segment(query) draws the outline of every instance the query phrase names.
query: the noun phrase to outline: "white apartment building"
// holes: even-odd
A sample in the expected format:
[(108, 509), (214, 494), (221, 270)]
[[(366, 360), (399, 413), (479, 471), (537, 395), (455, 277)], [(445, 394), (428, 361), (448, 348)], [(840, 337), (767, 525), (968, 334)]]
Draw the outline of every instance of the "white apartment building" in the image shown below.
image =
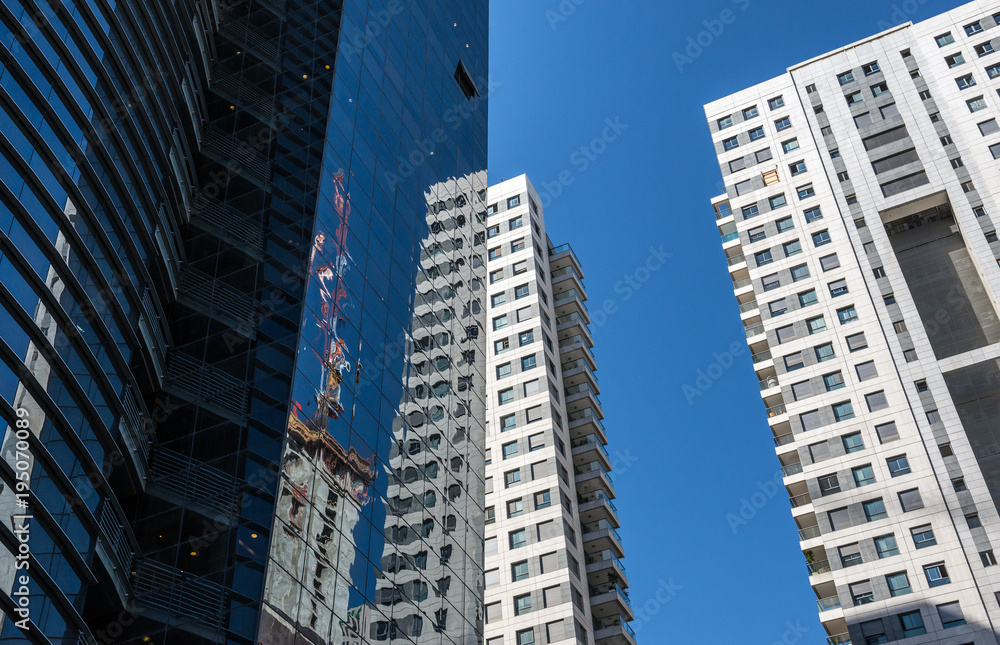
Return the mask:
[(635, 645), (622, 545), (608, 453), (586, 305), (582, 268), (569, 245), (553, 247), (547, 238), (539, 197), (525, 175), (489, 188), (487, 202), (487, 390), (485, 604), (487, 645), (582, 644)]
[(918, 24), (906, 24), (792, 67), (783, 75), (706, 105), (705, 109), (727, 191), (712, 202), (799, 537), (805, 568), (831, 645), (896, 642), (994, 645), (1000, 641), (1000, 569), (995, 551), (1000, 545), (1000, 321), (998, 317), (1000, 184), (1000, 2), (972, 2)]

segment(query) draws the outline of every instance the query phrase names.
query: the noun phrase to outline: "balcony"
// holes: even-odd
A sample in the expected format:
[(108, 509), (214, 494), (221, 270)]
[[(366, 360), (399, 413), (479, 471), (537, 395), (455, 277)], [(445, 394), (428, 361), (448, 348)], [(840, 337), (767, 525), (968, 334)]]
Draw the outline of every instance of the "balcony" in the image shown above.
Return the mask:
[(611, 549), (615, 551), (618, 557), (624, 557), (623, 543), (620, 536), (615, 528), (610, 523), (605, 520), (597, 520), (599, 521), (581, 525), (581, 529), (583, 536), (584, 547), (587, 552), (593, 552), (599, 550)]
[(763, 362), (772, 360), (772, 354), (770, 350), (765, 351), (757, 353), (752, 355), (752, 362), (755, 364), (763, 363)]
[(592, 403), (595, 406), (600, 407), (600, 401), (595, 390), (587, 383), (580, 383), (580, 384), (569, 386), (564, 389), (565, 401), (568, 407), (570, 403), (583, 401)]
[(741, 314), (744, 314), (759, 310), (758, 301), (754, 300), (746, 303), (740, 304), (739, 309)]
[(593, 355), (588, 342), (588, 339), (581, 334), (576, 335), (558, 342), (560, 356), (566, 360), (574, 360), (586, 356), (590, 358), (596, 365), (596, 360)]
[(167, 565), (146, 559), (140, 560), (136, 568), (134, 577), (135, 601), (140, 605), (162, 611), (174, 616), (182, 616), (196, 620), (217, 630), (221, 628), (226, 605), (226, 591), (224, 587)]
[[(592, 338), (590, 331), (588, 327), (590, 320), (579, 312), (574, 312), (556, 319), (556, 329), (560, 339), (577, 334), (583, 335), (589, 339)], [(591, 340), (591, 346), (593, 345)]]
[(613, 494), (613, 479), (609, 471), (601, 462), (601, 460), (595, 460), (574, 468), (575, 483), (578, 494), (584, 494), (593, 492), (597, 490), (602, 490), (607, 494)]
[(722, 243), (725, 244), (735, 240), (739, 240), (739, 231), (722, 236)]
[(584, 494), (578, 494), (578, 501), (580, 520), (585, 523), (592, 523), (603, 520), (615, 528), (620, 526), (616, 508), (609, 493), (598, 488), (592, 492)]
[(816, 600), (819, 612), (826, 612), (832, 610), (841, 608), (841, 604), (839, 596), (832, 596)]
[(557, 295), (553, 299), (553, 304), (557, 318), (573, 313), (578, 313), (585, 316), (587, 312), (585, 303), (586, 297), (574, 288)]
[(618, 614), (593, 619), (595, 645), (636, 645), (636, 636), (634, 631), (631, 627), (627, 618)]
[(831, 572), (831, 568), (828, 560), (822, 560), (806, 564), (810, 576)]
[(239, 419), (244, 416), (247, 402), (247, 383), (219, 369), (181, 353), (173, 353), (169, 359), (164, 389), (185, 399), (212, 409), (231, 419)]
[(554, 293), (560, 290), (556, 288), (556, 284), (561, 284), (568, 281), (574, 286), (578, 286), (582, 289), (584, 288), (583, 281), (583, 276), (573, 265), (569, 265), (557, 269), (553, 269), (550, 275)]
[(735, 292), (748, 287), (752, 287), (753, 282), (751, 278), (746, 278), (742, 279), (733, 281), (733, 288)]
[(790, 496), (789, 498), (792, 508), (801, 508), (810, 505), (812, 502), (811, 497), (808, 492), (796, 495)]
[(842, 633), (836, 635), (828, 636), (826, 640), (827, 645), (852, 645), (851, 637), (849, 633)]
[(617, 578), (617, 580), (627, 587), (628, 585), (625, 566), (612, 550), (606, 549), (597, 552), (586, 554), (585, 557), (586, 571), (590, 580), (595, 584), (600, 580)]
[(574, 460), (583, 457), (597, 458), (603, 463), (607, 463), (606, 470), (610, 470), (610, 456), (603, 442), (601, 437), (593, 433), (571, 440), (571, 450)]
[(178, 299), (195, 309), (213, 317), (229, 325), (231, 329), (248, 337), (253, 333), (257, 323), (257, 307), (254, 299), (236, 288), (188, 265), (182, 273)]
[(276, 37), (259, 29), (249, 26), (245, 20), (224, 20), (223, 26), (218, 33), (238, 47), (242, 48), (276, 70), (280, 70), (280, 54)]
[(766, 412), (769, 419), (773, 419), (782, 415), (786, 414), (787, 410), (785, 404), (781, 404), (775, 405), (767, 408)]
[(799, 474), (803, 473), (803, 468), (801, 463), (796, 463), (781, 467), (782, 474), (784, 477), (788, 477)]
[(788, 433), (780, 435), (774, 437), (774, 442), (777, 447), (785, 446), (791, 444), (795, 442), (795, 438), (793, 433)]
[(598, 376), (592, 368), (590, 363), (584, 359), (579, 359), (562, 363), (562, 373), (564, 386), (569, 387), (583, 383), (587, 383), (595, 393), (599, 394), (600, 392)]
[(740, 254), (733, 257), (727, 258), (728, 266), (732, 267), (736, 266), (740, 264), (746, 263), (746, 258), (744, 254)]
[(150, 494), (181, 504), (186, 503), (202, 507), (202, 513), (223, 522), (238, 512), (240, 503), (238, 482), (235, 477), (215, 468), (165, 448), (159, 448), (154, 454), (151, 471), (153, 482), (149, 489)]
[(259, 258), (263, 250), (263, 236), (262, 229), (258, 221), (241, 213), (220, 201), (209, 197), (202, 190), (196, 198), (195, 205), (191, 220), (193, 224), (205, 231), (219, 237), (235, 247), (239, 248), (252, 257)]
[(585, 408), (585, 409), (570, 413), (568, 416), (569, 428), (572, 438), (583, 436), (587, 434), (599, 432), (602, 436), (606, 436), (606, 432), (600, 416), (594, 412), (593, 408)]
[[(231, 169), (230, 174), (242, 176), (259, 187), (267, 188), (270, 183), (273, 164), (266, 152), (267, 141), (259, 142), (259, 128), (251, 128), (235, 133), (227, 132), (216, 126), (208, 126), (205, 131), (204, 142), (201, 152), (207, 157), (218, 163)], [(255, 142), (252, 146), (249, 141)]]
[(583, 274), (582, 265), (569, 244), (564, 244), (550, 249), (548, 251), (550, 270), (554, 271), (565, 266), (573, 266), (582, 277)]
[(776, 376), (771, 376), (760, 380), (759, 382), (760, 390), (763, 391), (779, 386), (779, 382)]
[(761, 323), (756, 324), (745, 327), (745, 331), (747, 339), (766, 335), (765, 326)]
[(624, 615), (629, 621), (634, 616), (627, 591), (616, 582), (610, 581), (599, 585), (594, 585), (589, 588), (590, 601), (592, 613), (596, 619), (604, 618), (611, 615)]

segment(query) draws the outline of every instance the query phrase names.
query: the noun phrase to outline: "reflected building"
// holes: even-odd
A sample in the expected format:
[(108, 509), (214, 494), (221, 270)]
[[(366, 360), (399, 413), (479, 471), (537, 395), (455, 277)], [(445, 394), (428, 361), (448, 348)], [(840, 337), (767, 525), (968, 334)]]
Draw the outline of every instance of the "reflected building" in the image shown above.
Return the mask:
[[(11, 0), (0, 3), (0, 411), (4, 424), (0, 469), (0, 641), (61, 644), (364, 643), (413, 636), (421, 615), (423, 642), (474, 643), (481, 637), (483, 379), (474, 377), (477, 338), (464, 331), (482, 325), (474, 277), (485, 268), (472, 264), (486, 185), (488, 0), (367, 1), (357, 0), (85, 0), (58, 4)], [(437, 488), (437, 501), (408, 532), (432, 521), (427, 572), (385, 568), (407, 554), (395, 499), (406, 497), (401, 444), (439, 427), (439, 476), (419, 490)], [(419, 399), (416, 365), (427, 362), (417, 341), (428, 312), (440, 316), (434, 334), (449, 334), (449, 368), (437, 367), (451, 389), (439, 397), (445, 413)], [(437, 252), (446, 216), (466, 223), (443, 235), (464, 239), (448, 281), (423, 262)], [(20, 547), (27, 582), (11, 575)], [(417, 426), (413, 403), (428, 410), (425, 424)]]

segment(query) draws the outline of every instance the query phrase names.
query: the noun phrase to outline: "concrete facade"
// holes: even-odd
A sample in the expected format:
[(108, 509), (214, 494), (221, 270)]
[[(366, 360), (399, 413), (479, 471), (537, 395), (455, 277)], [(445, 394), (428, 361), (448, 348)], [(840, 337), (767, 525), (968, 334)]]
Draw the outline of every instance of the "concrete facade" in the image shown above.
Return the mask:
[(895, 642), (964, 644), (998, 643), (1000, 573), (992, 541), (1000, 542), (996, 461), (1000, 451), (1000, 322), (998, 318), (1000, 189), (996, 179), (1000, 154), (1000, 53), (1000, 2), (972, 2), (918, 24), (907, 24), (790, 68), (785, 74), (705, 106), (726, 190), (712, 202), (798, 532), (809, 578), (830, 644)]
[(582, 269), (570, 246), (553, 247), (547, 236), (539, 196), (524, 175), (489, 188), (487, 200), (487, 400), (485, 601), (487, 645), (566, 643), (634, 644), (621, 540), (608, 454), (587, 312)]

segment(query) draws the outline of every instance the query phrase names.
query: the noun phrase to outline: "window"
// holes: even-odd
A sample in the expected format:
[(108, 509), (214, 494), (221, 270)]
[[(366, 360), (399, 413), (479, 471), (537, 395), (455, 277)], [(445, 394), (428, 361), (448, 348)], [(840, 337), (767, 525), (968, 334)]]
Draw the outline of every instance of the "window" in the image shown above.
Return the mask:
[(782, 143), (782, 148), (784, 153), (789, 153), (795, 150), (799, 149), (799, 145), (796, 139), (792, 139)]
[(866, 404), (870, 412), (874, 412), (889, 407), (886, 395), (885, 395), (884, 391), (879, 391), (865, 395)]
[(517, 641), (516, 645), (534, 645), (535, 641), (533, 628), (529, 629), (516, 632)]
[(719, 130), (723, 130), (733, 126), (732, 115), (729, 115), (724, 117), (717, 120), (717, 125)]
[(494, 260), (500, 258), (502, 254), (501, 251), (501, 247), (497, 247), (488, 250), (488, 260)]
[(506, 301), (505, 297), (505, 293), (499, 293), (491, 297), (491, 306), (496, 307), (505, 303)]
[(918, 359), (915, 349), (906, 349), (903, 353), (905, 361), (908, 363), (917, 361)]
[(854, 117), (854, 122), (856, 127), (860, 129), (873, 123), (873, 118), (870, 112), (865, 112)]
[(852, 473), (856, 486), (860, 487), (876, 483), (876, 479), (871, 464), (853, 468)]
[(777, 231), (779, 234), (785, 232), (794, 228), (794, 224), (790, 216), (776, 220), (775, 224), (776, 224)]
[(784, 194), (782, 194), (769, 198), (769, 204), (771, 209), (775, 210), (784, 206), (787, 204)]
[(784, 106), (783, 96), (779, 96), (768, 100), (769, 109), (774, 110)]
[(979, 21), (963, 26), (967, 35), (970, 36), (974, 35), (983, 31), (983, 27)]
[(520, 470), (512, 470), (514, 471), (509, 471), (504, 474), (505, 484), (505, 488), (509, 488), (521, 484), (521, 475)]
[(947, 45), (955, 42), (953, 36), (950, 31), (946, 33), (938, 36), (934, 37), (938, 47), (943, 47)]
[(900, 623), (903, 630), (904, 637), (908, 638), (914, 636), (925, 634), (926, 630), (919, 610), (899, 614)]
[(805, 87), (807, 94), (811, 94), (817, 92), (815, 84), (810, 84)]
[(521, 529), (509, 533), (509, 543), (511, 549), (521, 548), (526, 546), (526, 529)]
[(965, 60), (961, 53), (957, 53), (957, 54), (950, 56), (945, 57), (945, 61), (949, 68), (953, 68), (961, 65), (965, 63)]
[(526, 244), (524, 238), (511, 242), (511, 253), (515, 253), (526, 248)]
[[(487, 507), (485, 510), (485, 523), (490, 524), (495, 522), (495, 507)], [(495, 547), (495, 537), (493, 540), (494, 544), (493, 549), (497, 548)]]
[(531, 612), (531, 593), (514, 597), (514, 614), (517, 616)]
[(722, 142), (724, 150), (727, 151), (733, 150), (739, 147), (738, 137), (733, 137), (726, 139)]
[(520, 299), (526, 297), (530, 294), (530, 288), (528, 284), (517, 286), (514, 290), (515, 299)]
[(516, 582), (522, 580), (529, 578), (529, 569), (527, 561), (521, 561), (511, 565), (512, 575), (512, 581)]
[(981, 44), (975, 46), (975, 50), (978, 56), (981, 57), (985, 56), (994, 52), (995, 49), (990, 40)]
[(749, 138), (751, 142), (759, 140), (765, 137), (764, 127), (758, 127), (753, 129), (748, 132)]
[(880, 497), (879, 499), (868, 501), (862, 504), (865, 515), (868, 522), (871, 522), (886, 518), (888, 515), (883, 501)]
[(777, 339), (779, 344), (794, 340), (796, 336), (793, 325), (790, 325), (783, 327), (776, 330)]
[(967, 89), (976, 85), (976, 83), (972, 74), (968, 74), (955, 79), (959, 89), (962, 90)]
[(821, 267), (824, 272), (840, 267), (839, 259), (837, 254), (832, 254), (827, 256), (820, 258)]
[(972, 192), (976, 190), (974, 185), (972, 181), (968, 181), (961, 184), (964, 192), (968, 193)]
[(835, 358), (835, 352), (832, 343), (828, 343), (816, 347), (814, 351), (818, 362), (823, 362)]
[(899, 109), (895, 103), (893, 103), (880, 107), (879, 110), (882, 118), (887, 119), (891, 117), (899, 115)]
[(759, 210), (757, 204), (752, 205), (743, 207), (741, 212), (744, 220), (750, 219), (759, 215)]
[(823, 230), (812, 235), (812, 239), (815, 247), (818, 247), (830, 243), (831, 239), (828, 230)]
[(750, 244), (762, 240), (766, 238), (765, 228), (762, 225), (761, 227), (757, 227), (748, 231), (749, 240)]
[(522, 357), (521, 360), (521, 370), (526, 371), (535, 368), (537, 364), (536, 355), (532, 354), (533, 355)]
[(826, 330), (825, 319), (822, 315), (818, 317), (806, 320), (806, 323), (809, 334), (815, 334)]
[(841, 279), (828, 284), (829, 292), (830, 290), (831, 297), (837, 297), (849, 293), (846, 281), (846, 279)]
[(782, 131), (791, 127), (791, 123), (789, 117), (785, 117), (775, 121), (775, 126), (778, 132)]
[(514, 208), (520, 205), (520, 201), (519, 196), (515, 196), (507, 199), (507, 208), (509, 209)]
[(495, 283), (503, 279), (503, 269), (499, 269), (494, 271), (490, 272), (489, 276), (491, 284)]
[(789, 165), (790, 172), (793, 177), (806, 172), (807, 168), (804, 161), (799, 161)]
[(825, 126), (821, 127), (821, 133), (824, 137), (832, 135), (832, 130), (831, 126)]
[(528, 330), (530, 331), (520, 332), (518, 336), (519, 344), (522, 347), (530, 344), (534, 342), (534, 337), (533, 330)]
[(952, 483), (955, 491), (958, 492), (966, 491), (967, 489), (966, 482), (965, 484), (964, 478), (959, 477), (952, 480)]
[(896, 301), (893, 293), (883, 295), (883, 299), (886, 306), (896, 304)]
[(967, 624), (958, 601), (955, 601), (936, 606), (943, 628), (947, 629)]
[(501, 433), (512, 429), (516, 427), (516, 414), (510, 414), (500, 418)]
[(507, 459), (517, 455), (518, 453), (518, 443), (515, 441), (502, 445), (502, 458)]
[(950, 457), (954, 456), (954, 454), (950, 442), (947, 442), (939, 445), (939, 450), (943, 458), (944, 457)]
[(898, 493), (898, 496), (903, 512), (908, 512), (919, 509), (924, 507), (924, 505), (918, 489), (911, 489)]
[(885, 443), (897, 440), (899, 439), (899, 435), (895, 422), (891, 422), (879, 425), (875, 427), (876, 433), (881, 443)]
[(900, 553), (894, 535), (890, 535), (875, 537), (874, 542), (878, 556), (881, 559), (897, 555)]
[(835, 372), (835, 373), (824, 375), (823, 378), (824, 384), (827, 392), (845, 387), (845, 382), (841, 372)]
[(936, 540), (931, 525), (928, 524), (911, 529), (911, 536), (916, 549), (920, 549), (931, 546), (936, 545)]
[(510, 363), (505, 363), (496, 367), (496, 373), (497, 379), (501, 379), (506, 378), (510, 376), (512, 372), (512, 368)]
[(849, 173), (846, 171), (841, 171), (843, 172), (838, 172), (837, 177), (839, 182), (843, 183), (849, 180)]
[(793, 371), (804, 367), (804, 363), (802, 358), (801, 351), (784, 357), (784, 362), (786, 371)]
[(837, 310), (839, 320), (842, 325), (852, 322), (858, 319), (858, 316), (855, 308), (853, 305)]
[(804, 431), (808, 431), (822, 427), (822, 420), (818, 410), (814, 410), (799, 415), (799, 420)]
[(846, 568), (852, 566), (863, 564), (863, 559), (858, 542), (852, 544), (843, 546), (838, 548), (838, 550), (842, 566)]
[(849, 589), (855, 606), (874, 602), (874, 596), (870, 579), (856, 583), (849, 584)]
[(531, 315), (531, 307), (525, 307), (517, 310), (516, 313), (516, 319), (519, 323), (524, 321), (530, 319)]
[(528, 424), (533, 423), (542, 419), (542, 412), (541, 405), (537, 405), (526, 409), (526, 420)]
[(815, 290), (811, 290), (798, 294), (799, 303), (801, 307), (805, 307), (814, 304), (818, 302), (818, 299), (816, 295)]
[(742, 112), (744, 120), (748, 120), (758, 116), (759, 113), (756, 105), (745, 109)]
[[(867, 348), (868, 346), (864, 332), (848, 336), (845, 339), (847, 343), (849, 351), (854, 352)], [(877, 375), (877, 371), (876, 373), (873, 375)], [(873, 369), (874, 365), (872, 365)]]
[(974, 213), (977, 218), (986, 216), (986, 212), (985, 209), (981, 206), (980, 206), (972, 208)]
[(803, 381), (798, 383), (792, 384), (791, 388), (793, 400), (797, 401), (805, 398), (813, 394), (810, 381)]
[(1000, 76), (1000, 65), (994, 65), (987, 68), (986, 67), (986, 71), (990, 79), (994, 79)]
[(514, 395), (513, 388), (507, 388), (498, 392), (498, 400), (500, 405), (512, 402), (514, 399)]
[(510, 349), (509, 344), (509, 339), (505, 338), (494, 342), (494, 346), (495, 354), (500, 354), (505, 352)]
[(507, 518), (513, 518), (522, 515), (524, 512), (522, 499), (510, 500), (507, 504)]
[(837, 78), (840, 85), (845, 85), (855, 80), (854, 77), (853, 72), (850, 71), (838, 74)]
[(994, 144), (989, 146), (989, 150), (991, 154), (994, 159), (1000, 159), (1000, 144)]
[(890, 596), (895, 597), (905, 595), (911, 593), (912, 589), (905, 572), (898, 572), (900, 573), (891, 574), (886, 576), (887, 587), (889, 588)]
[(755, 158), (758, 164), (768, 160), (772, 159), (773, 156), (769, 148), (762, 150), (755, 153)]
[(512, 268), (513, 270), (513, 275), (519, 275), (527, 272), (528, 268), (528, 261), (522, 261), (514, 264)]
[(981, 528), (982, 524), (979, 515), (976, 513), (966, 515), (967, 523), (970, 529)]
[(772, 274), (765, 276), (761, 279), (762, 283), (763, 290), (766, 291), (772, 290), (780, 287), (780, 281), (777, 274)]
[(980, 552), (981, 561), (984, 567), (994, 566), (997, 565), (997, 560), (994, 553), (992, 549)]
[(811, 183), (810, 185), (803, 186), (797, 189), (797, 192), (799, 199), (804, 199), (815, 196), (815, 191)]
[(500, 226), (498, 225), (487, 228), (487, 238), (491, 238), (496, 236), (500, 234)]
[(757, 267), (760, 267), (769, 264), (773, 262), (773, 258), (770, 249), (761, 251), (754, 254), (755, 263)]
[(849, 512), (847, 507), (833, 510), (827, 513), (828, 519), (832, 530), (836, 531), (851, 526), (851, 522)]
[(783, 244), (783, 251), (786, 258), (802, 253), (801, 245), (798, 240), (793, 240), (793, 241)]
[(742, 170), (746, 168), (746, 163), (744, 158), (740, 158), (729, 162), (729, 166), (730, 172), (736, 172)]
[(838, 149), (834, 149), (830, 151), (830, 155), (831, 159), (841, 158), (841, 154), (838, 147)]
[(842, 436), (842, 443), (845, 449), (848, 454), (864, 450), (864, 443), (860, 432), (857, 432)]
[(983, 96), (980, 96), (973, 99), (967, 101), (967, 105), (971, 113), (972, 112), (976, 112), (986, 108), (987, 104)]
[[(807, 265), (803, 264), (791, 268), (790, 273), (794, 283), (796, 282), (810, 277), (810, 273)], [(797, 240), (795, 243), (797, 244)]]
[(804, 211), (804, 215), (807, 223), (811, 223), (820, 219), (823, 217), (820, 207), (816, 207)]
[(923, 566), (926, 578), (930, 587), (934, 587), (951, 583), (944, 562)]
[(840, 492), (841, 489), (839, 483), (836, 473), (831, 475), (823, 476), (818, 478), (817, 481), (821, 494), (824, 496)]
[(846, 96), (847, 104), (850, 106), (858, 104), (863, 102), (863, 96), (860, 90), (847, 95)]
[(853, 405), (849, 402), (842, 402), (833, 406), (834, 417), (838, 422), (854, 418)]

